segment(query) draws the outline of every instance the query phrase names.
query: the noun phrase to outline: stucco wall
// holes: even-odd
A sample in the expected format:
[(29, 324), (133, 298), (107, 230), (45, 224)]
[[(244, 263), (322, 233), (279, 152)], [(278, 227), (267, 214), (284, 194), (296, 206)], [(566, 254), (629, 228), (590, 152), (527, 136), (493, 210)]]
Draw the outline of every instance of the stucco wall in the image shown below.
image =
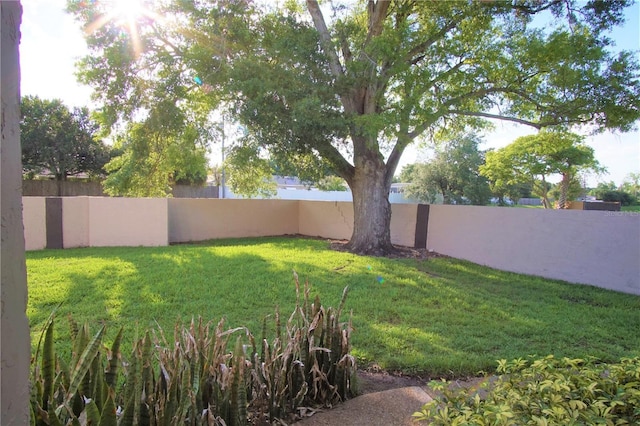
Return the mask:
[[(299, 233), (303, 235), (337, 239), (350, 239), (353, 231), (353, 207), (351, 202), (309, 201), (299, 201)], [(417, 211), (417, 204), (392, 204), (391, 233), (392, 243), (410, 247), (414, 246)]]
[(85, 247), (90, 246), (89, 208), (89, 197), (84, 196), (80, 197), (68, 197), (63, 199), (62, 223), (63, 231), (63, 245), (65, 248), (76, 247)]
[(168, 245), (168, 215), (167, 198), (115, 198), (89, 197), (89, 245), (94, 247), (99, 246), (159, 246)]
[(169, 242), (174, 243), (179, 242), (200, 241), (217, 238), (252, 237), (282, 235), (299, 233), (298, 222), (297, 201), (279, 200), (247, 200), (225, 199), (168, 199), (169, 211)]
[(22, 197), (23, 211), (23, 220), (24, 228), (25, 250), (38, 250), (46, 248), (46, 218), (45, 197)]
[(390, 225), (392, 243), (404, 246), (413, 247), (415, 242), (416, 224), (418, 204), (391, 204), (392, 209), (391, 226)]
[(327, 201), (299, 201), (298, 208), (299, 233), (303, 235), (336, 239), (349, 239), (353, 231), (353, 207), (351, 202)]
[(432, 205), (430, 209), (427, 248), (443, 254), (499, 269), (586, 284), (640, 295), (640, 215), (620, 212), (497, 208), (493, 207), (456, 206)]

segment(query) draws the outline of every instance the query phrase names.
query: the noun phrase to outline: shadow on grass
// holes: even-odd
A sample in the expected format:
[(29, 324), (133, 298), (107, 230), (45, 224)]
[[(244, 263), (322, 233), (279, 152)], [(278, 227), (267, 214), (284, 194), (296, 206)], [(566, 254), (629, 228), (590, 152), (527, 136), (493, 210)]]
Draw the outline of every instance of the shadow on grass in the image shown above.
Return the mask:
[[(79, 322), (106, 322), (108, 326), (107, 342), (122, 324), (131, 342), (136, 331), (160, 325), (170, 337), (176, 320), (187, 322), (198, 316), (216, 322), (224, 316), (228, 327), (247, 326), (258, 338), (264, 316), (271, 315), (278, 304), (284, 322), (295, 306), (295, 290), (291, 270), (297, 271), (301, 281), (308, 279), (312, 286), (311, 297), (320, 296), (323, 305), (337, 307), (345, 285), (351, 287), (343, 320), (353, 311), (353, 350), (363, 368), (370, 365), (433, 376), (459, 376), (494, 370), (497, 359), (523, 357), (531, 354), (582, 357), (592, 355), (609, 361), (640, 353), (640, 297), (620, 294), (605, 290), (498, 271), (461, 261), (440, 258), (421, 261), (362, 257), (329, 250), (326, 241), (294, 238), (261, 238), (257, 239), (223, 240), (199, 244), (152, 248), (101, 248), (28, 252), (30, 296), (29, 312), (33, 340), (55, 304), (64, 301), (58, 312), (59, 318), (71, 314)], [(57, 337), (62, 341), (68, 339), (68, 332), (58, 325)]]

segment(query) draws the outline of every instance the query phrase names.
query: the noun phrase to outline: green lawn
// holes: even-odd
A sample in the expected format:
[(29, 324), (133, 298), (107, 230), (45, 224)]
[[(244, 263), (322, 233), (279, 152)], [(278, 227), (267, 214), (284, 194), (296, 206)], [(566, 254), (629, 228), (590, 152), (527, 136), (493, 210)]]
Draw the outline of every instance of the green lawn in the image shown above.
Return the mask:
[(226, 318), (228, 328), (245, 325), (259, 337), (263, 316), (273, 314), (276, 304), (286, 319), (296, 305), (292, 269), (312, 284), (312, 295), (319, 295), (324, 305), (337, 307), (344, 287), (351, 287), (345, 308), (353, 312), (353, 351), (362, 367), (376, 365), (385, 369), (436, 376), (462, 376), (495, 369), (497, 359), (549, 354), (572, 357), (594, 356), (609, 361), (640, 354), (640, 297), (594, 288), (493, 270), (467, 262), (444, 258), (435, 258), (424, 261), (362, 257), (330, 250), (326, 241), (283, 237), (215, 241), (204, 244), (149, 248), (93, 248), (27, 252), (29, 294), (28, 313), (34, 347), (45, 320), (58, 303), (56, 337), (59, 351), (70, 338), (65, 317), (70, 313), (77, 322), (88, 321), (94, 331), (102, 321), (108, 325), (107, 343), (121, 325), (125, 325), (125, 340), (129, 348), (136, 332), (159, 325), (170, 334), (177, 319), (189, 321), (193, 315), (217, 322), (222, 317)]

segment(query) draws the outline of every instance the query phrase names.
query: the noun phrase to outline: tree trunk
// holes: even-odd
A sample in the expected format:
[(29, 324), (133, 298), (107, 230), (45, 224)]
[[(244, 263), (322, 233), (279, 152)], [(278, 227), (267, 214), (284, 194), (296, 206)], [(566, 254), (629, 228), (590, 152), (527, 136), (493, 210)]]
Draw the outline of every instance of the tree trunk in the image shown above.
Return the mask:
[(570, 187), (571, 177), (569, 173), (563, 173), (562, 178), (560, 190), (560, 196), (558, 202), (558, 209), (568, 209), (570, 204), (567, 199), (567, 195)]
[(63, 195), (64, 176), (56, 174), (55, 176), (57, 192), (57, 196), (60, 197)]
[(551, 204), (548, 198), (548, 193), (546, 180), (544, 174), (542, 177), (542, 191), (541, 189), (543, 201), (543, 205), (545, 209), (549, 209), (551, 208)]
[(354, 177), (350, 183), (353, 198), (354, 218), (354, 225), (352, 237), (347, 247), (351, 252), (363, 255), (383, 256), (394, 251), (390, 234), (391, 208), (389, 200), (390, 181), (386, 175), (387, 169), (382, 160), (378, 158), (372, 153), (368, 158), (363, 160), (359, 166), (355, 168)]
[[(346, 167), (341, 158), (334, 161), (335, 171), (346, 179), (352, 191), (354, 214), (354, 225), (353, 232), (348, 248), (352, 253), (381, 256), (394, 251), (390, 235), (391, 207), (389, 201), (389, 194), (392, 176), (404, 148), (411, 139), (405, 134), (405, 141), (397, 143), (386, 165), (379, 150), (378, 141), (354, 125), (350, 130), (353, 147), (354, 167)], [(384, 26), (384, 20), (391, 5), (389, 1), (369, 1), (367, 11), (369, 24), (367, 33), (361, 53), (356, 61), (366, 65), (366, 71), (357, 77), (360, 83), (339, 94), (346, 115), (361, 116), (376, 116), (380, 111), (381, 92), (388, 82), (383, 78), (379, 78), (371, 71), (370, 62), (376, 62), (365, 54), (365, 48), (371, 40), (382, 33)], [(306, 0), (307, 7), (319, 36), (321, 46), (327, 58), (329, 69), (334, 78), (339, 81), (346, 77), (345, 72), (346, 67), (341, 63), (317, 0)]]
[(29, 424), (30, 413), (29, 398), (29, 369), (30, 355), (29, 327), (26, 314), (27, 292), (21, 189), (22, 174), (20, 136), (20, 78), (19, 55), (20, 26), (22, 13), (20, 2), (14, 1), (0, 1), (1, 32), (1, 122), (0, 168), (1, 180), (1, 260), (0, 264), (1, 282), (0, 350), (1, 354), (1, 396), (0, 425), (22, 425)]

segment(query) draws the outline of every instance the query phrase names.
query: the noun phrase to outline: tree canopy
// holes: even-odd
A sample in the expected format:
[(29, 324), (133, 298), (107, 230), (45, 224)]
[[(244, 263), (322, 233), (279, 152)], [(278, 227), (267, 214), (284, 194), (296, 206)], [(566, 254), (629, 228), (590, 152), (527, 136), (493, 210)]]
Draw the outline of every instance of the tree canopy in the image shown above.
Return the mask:
[(546, 208), (551, 207), (548, 196), (548, 178), (552, 175), (560, 175), (561, 179), (558, 203), (558, 208), (568, 208), (567, 198), (572, 182), (580, 172), (592, 171), (597, 172), (602, 170), (594, 157), (593, 149), (584, 143), (584, 138), (577, 134), (565, 132), (543, 130), (536, 134), (520, 137), (506, 147), (486, 153), (486, 163), (480, 167), (480, 173), (491, 181), (494, 191), (498, 192), (506, 186), (540, 180), (538, 191)]
[[(349, 6), (329, 5), (322, 9), (317, 1), (308, 0), (303, 4), (288, 0), (282, 7), (237, 0), (210, 2), (168, 0), (127, 29), (108, 19), (108, 2), (71, 1), (69, 8), (89, 30), (87, 41), (92, 54), (80, 63), (82, 80), (94, 87), (96, 100), (102, 103), (105, 123), (114, 124), (168, 101), (185, 112), (184, 116), (204, 117), (215, 108), (224, 107), (229, 115), (240, 121), (268, 155), (281, 159), (299, 156), (323, 159), (351, 187), (354, 203), (354, 226), (349, 248), (357, 253), (382, 254), (392, 249), (390, 234), (391, 209), (388, 198), (391, 182), (405, 148), (415, 140), (431, 136), (443, 128), (452, 133), (485, 126), (489, 118), (542, 127), (588, 125), (595, 129), (630, 130), (640, 115), (639, 65), (631, 52), (611, 53), (607, 31), (623, 21), (623, 10), (631, 1), (534, 0), (502, 1), (361, 1)], [(546, 26), (533, 18), (546, 14)]]
[(98, 139), (99, 125), (91, 119), (87, 108), (74, 108), (70, 110), (61, 100), (50, 100), (42, 99), (36, 96), (24, 96), (21, 102), (21, 121), (20, 125), (21, 135), (23, 172), (29, 176), (44, 174), (49, 174), (54, 176), (56, 180), (63, 181), (70, 177), (83, 173), (93, 176), (103, 176), (105, 172), (103, 167), (109, 160), (109, 147)]

